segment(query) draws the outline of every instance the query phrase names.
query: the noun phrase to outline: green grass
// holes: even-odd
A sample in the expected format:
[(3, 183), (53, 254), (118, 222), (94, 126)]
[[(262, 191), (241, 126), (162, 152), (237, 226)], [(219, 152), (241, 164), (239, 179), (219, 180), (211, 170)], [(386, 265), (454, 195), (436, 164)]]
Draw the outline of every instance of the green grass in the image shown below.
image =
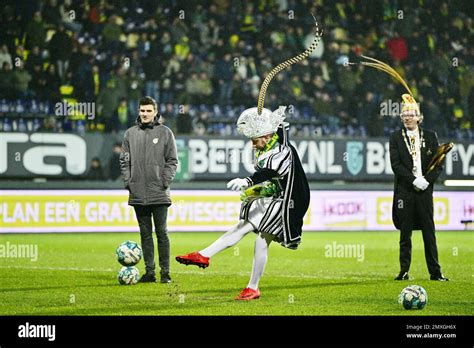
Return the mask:
[[(425, 262), (421, 232), (414, 232), (412, 264), (409, 281), (399, 282), (392, 280), (398, 272), (398, 232), (328, 232), (324, 233), (305, 233), (300, 248), (294, 252), (272, 243), (266, 271), (260, 283), (262, 297), (258, 300), (246, 302), (232, 300), (247, 284), (251, 269), (255, 235), (249, 234), (235, 247), (216, 255), (207, 269), (181, 265), (174, 261), (174, 256), (203, 248), (216, 239), (220, 233), (171, 233), (170, 237), (172, 245), (171, 284), (152, 283), (122, 286), (117, 283), (116, 276), (120, 266), (115, 258), (115, 248), (123, 241), (128, 239), (139, 241), (139, 233), (71, 234), (36, 234), (0, 235), (0, 243), (38, 244), (39, 257), (36, 262), (23, 258), (0, 258), (0, 315), (470, 315), (474, 314), (473, 272), (474, 248), (472, 232), (437, 232), (439, 255), (444, 274), (452, 280), (446, 283), (430, 281)], [(429, 300), (426, 308), (421, 311), (405, 311), (396, 301), (402, 288), (412, 284), (422, 285), (427, 291)], [(325, 245), (340, 244), (364, 244), (364, 260), (358, 262), (356, 258), (331, 258), (325, 256)], [(143, 259), (138, 265), (140, 272), (144, 271)]]

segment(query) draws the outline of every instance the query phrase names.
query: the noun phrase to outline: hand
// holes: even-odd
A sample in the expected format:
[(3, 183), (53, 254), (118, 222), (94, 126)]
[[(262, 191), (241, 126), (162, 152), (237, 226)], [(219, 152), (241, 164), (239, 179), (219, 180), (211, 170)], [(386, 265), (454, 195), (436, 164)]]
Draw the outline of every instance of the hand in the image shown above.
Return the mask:
[(227, 183), (227, 188), (229, 188), (234, 191), (237, 191), (247, 187), (248, 185), (248, 183), (246, 179), (237, 178), (232, 180)]
[(427, 189), (430, 184), (423, 176), (422, 178), (423, 182), (423, 186), (422, 190), (423, 190)]
[(413, 181), (413, 185), (419, 190), (423, 191), (429, 186), (429, 182), (423, 177), (418, 177)]

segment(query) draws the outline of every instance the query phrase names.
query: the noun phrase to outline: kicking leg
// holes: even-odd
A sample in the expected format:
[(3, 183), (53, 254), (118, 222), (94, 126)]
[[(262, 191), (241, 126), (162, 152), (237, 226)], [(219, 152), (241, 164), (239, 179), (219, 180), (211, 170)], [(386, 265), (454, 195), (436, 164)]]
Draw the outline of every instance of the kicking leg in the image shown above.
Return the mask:
[(209, 246), (202, 250), (198, 252), (205, 257), (211, 257), (220, 252), (238, 243), (245, 235), (254, 230), (253, 226), (248, 222), (241, 219), (238, 224), (233, 227), (227, 232)]
[(209, 266), (209, 258), (222, 251), (238, 243), (245, 235), (254, 230), (254, 228), (248, 221), (241, 220), (241, 221), (218, 239), (208, 247), (198, 252), (194, 252), (186, 255), (181, 255), (176, 257), (176, 260), (180, 263), (188, 265), (191, 264), (196, 265), (202, 268), (205, 268)]

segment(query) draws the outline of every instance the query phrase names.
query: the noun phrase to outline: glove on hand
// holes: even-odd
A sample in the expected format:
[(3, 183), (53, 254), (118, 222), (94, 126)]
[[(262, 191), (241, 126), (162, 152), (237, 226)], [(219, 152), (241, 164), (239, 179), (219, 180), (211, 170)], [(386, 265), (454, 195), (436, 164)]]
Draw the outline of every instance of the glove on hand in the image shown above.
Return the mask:
[(242, 189), (242, 188), (246, 188), (248, 185), (248, 181), (245, 179), (237, 178), (232, 180), (227, 183), (227, 188), (229, 188), (234, 191), (238, 191)]
[(419, 190), (423, 191), (429, 186), (429, 182), (423, 177), (418, 177), (413, 181), (413, 185)]

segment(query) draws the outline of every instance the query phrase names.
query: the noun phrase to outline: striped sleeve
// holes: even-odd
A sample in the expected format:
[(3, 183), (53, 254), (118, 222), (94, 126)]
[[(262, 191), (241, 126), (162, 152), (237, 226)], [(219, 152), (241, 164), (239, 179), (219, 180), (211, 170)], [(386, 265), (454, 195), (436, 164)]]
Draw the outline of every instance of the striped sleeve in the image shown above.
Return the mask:
[(278, 176), (283, 176), (287, 174), (290, 168), (291, 164), (292, 157), (291, 150), (288, 146), (280, 146), (280, 151), (276, 152), (265, 159), (263, 165), (262, 163), (262, 168), (268, 169), (278, 173)]

